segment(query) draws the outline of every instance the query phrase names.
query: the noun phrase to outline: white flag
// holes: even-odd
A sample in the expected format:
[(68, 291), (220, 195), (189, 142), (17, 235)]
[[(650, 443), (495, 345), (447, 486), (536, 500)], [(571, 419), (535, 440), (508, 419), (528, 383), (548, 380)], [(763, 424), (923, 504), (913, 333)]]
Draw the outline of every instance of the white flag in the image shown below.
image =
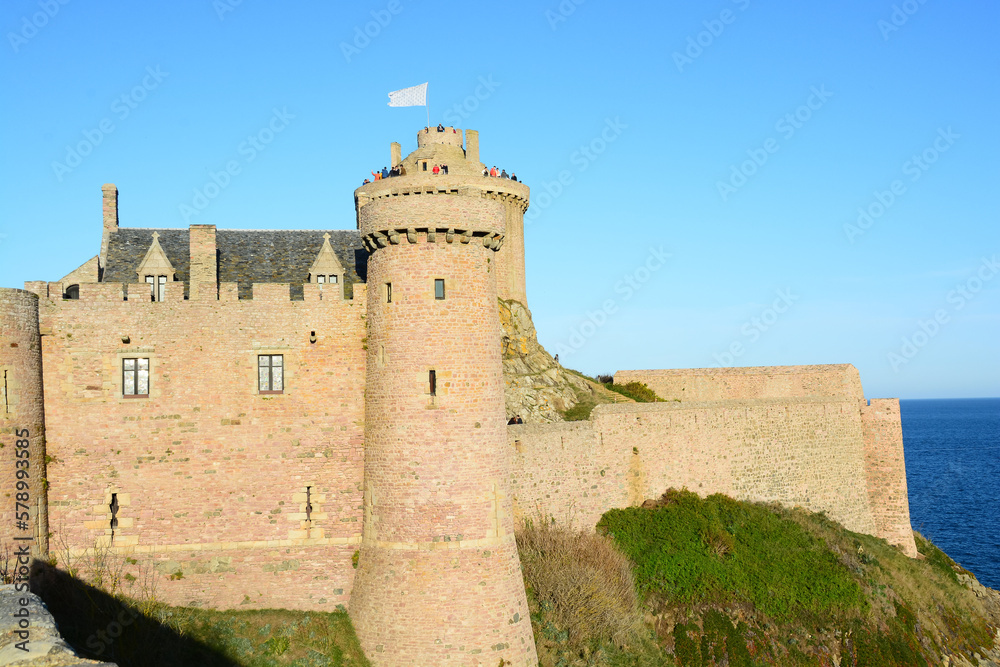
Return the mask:
[(390, 100), (387, 106), (394, 107), (421, 106), (426, 106), (426, 95), (428, 82), (420, 85), (402, 89), (388, 93)]

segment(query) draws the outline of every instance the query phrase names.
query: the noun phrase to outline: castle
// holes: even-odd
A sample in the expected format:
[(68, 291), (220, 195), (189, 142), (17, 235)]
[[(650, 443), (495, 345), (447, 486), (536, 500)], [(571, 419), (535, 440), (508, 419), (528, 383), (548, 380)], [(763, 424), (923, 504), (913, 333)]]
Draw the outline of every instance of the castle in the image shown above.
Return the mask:
[(103, 235), (99, 254), (57, 282), (26, 282), (24, 290), (0, 288), (0, 476), (3, 480), (0, 541), (30, 545), (35, 555), (53, 554), (63, 563), (101, 548), (155, 568), (159, 598), (172, 604), (232, 608), (348, 609), (364, 649), (374, 665), (536, 665), (535, 648), (513, 532), (520, 516), (538, 516), (590, 530), (605, 510), (640, 503), (671, 486), (822, 511), (852, 530), (883, 537), (913, 557), (898, 400), (865, 400), (857, 372), (851, 365), (618, 372), (615, 382), (645, 381), (666, 403), (599, 405), (586, 421), (507, 425), (498, 299), (526, 304), (523, 221), (530, 189), (519, 181), (483, 176), (477, 132), (450, 128), (420, 130), (415, 151), (403, 159), (399, 143), (391, 144), (392, 165), (402, 165), (402, 175), (366, 184), (354, 191), (358, 231), (269, 231), (119, 227), (116, 186), (103, 185)]

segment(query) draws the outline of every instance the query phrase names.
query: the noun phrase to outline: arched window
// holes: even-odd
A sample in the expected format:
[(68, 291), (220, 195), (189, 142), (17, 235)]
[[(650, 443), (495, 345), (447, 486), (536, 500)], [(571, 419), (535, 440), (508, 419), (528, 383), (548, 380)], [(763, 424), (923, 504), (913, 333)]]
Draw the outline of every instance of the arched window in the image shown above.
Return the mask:
[(79, 300), (79, 284), (69, 285), (65, 290), (64, 299)]

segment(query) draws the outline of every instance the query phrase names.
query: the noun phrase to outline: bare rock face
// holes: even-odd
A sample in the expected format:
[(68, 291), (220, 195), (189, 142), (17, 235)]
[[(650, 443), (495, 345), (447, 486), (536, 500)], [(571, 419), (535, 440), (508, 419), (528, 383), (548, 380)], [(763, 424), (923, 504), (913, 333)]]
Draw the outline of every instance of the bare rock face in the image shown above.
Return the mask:
[(505, 398), (508, 419), (519, 414), (526, 423), (544, 423), (564, 420), (564, 413), (581, 403), (595, 404), (614, 401), (615, 396), (595, 383), (560, 366), (538, 342), (530, 311), (518, 301), (499, 301), (500, 317), (503, 333), (503, 368), (506, 387)]
[(0, 665), (18, 665), (26, 667), (82, 667), (86, 666), (115, 667), (112, 663), (103, 663), (79, 658), (62, 638), (59, 633), (54, 620), (39, 597), (33, 593), (16, 591), (15, 586), (11, 584), (0, 586)]

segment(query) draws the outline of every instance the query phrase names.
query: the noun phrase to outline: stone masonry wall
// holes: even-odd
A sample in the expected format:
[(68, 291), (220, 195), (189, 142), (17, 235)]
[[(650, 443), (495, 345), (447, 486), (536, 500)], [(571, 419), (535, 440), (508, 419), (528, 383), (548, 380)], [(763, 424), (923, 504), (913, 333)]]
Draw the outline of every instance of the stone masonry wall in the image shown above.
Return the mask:
[(592, 528), (606, 509), (642, 503), (643, 499), (657, 497), (669, 487), (685, 487), (700, 494), (724, 493), (742, 500), (776, 502), (827, 514), (851, 530), (878, 535), (868, 499), (861, 421), (856, 403), (846, 399), (752, 399), (736, 404), (726, 402), (601, 405), (594, 409), (590, 423), (508, 426), (510, 446), (516, 453), (512, 486), (518, 514), (550, 516), (582, 528)]
[[(167, 603), (225, 608), (239, 605), (329, 610), (348, 601), (355, 572), (350, 561), (360, 542), (365, 353), (363, 349), (365, 290), (357, 285), (354, 300), (321, 300), (318, 285), (305, 285), (305, 301), (289, 301), (289, 285), (254, 285), (254, 300), (238, 300), (236, 284), (222, 283), (217, 301), (214, 285), (199, 285), (199, 300), (184, 300), (181, 283), (168, 284), (166, 302), (150, 303), (146, 285), (127, 286), (138, 298), (124, 301), (121, 283), (81, 284), (81, 300), (61, 300), (61, 285), (50, 285), (40, 304), (49, 449), (50, 517), (53, 553), (85, 565), (95, 546), (155, 566), (157, 595)], [(150, 359), (149, 398), (127, 398), (122, 395), (123, 358)], [(284, 355), (284, 391), (280, 394), (258, 394), (258, 358), (260, 354)], [(117, 501), (117, 527), (112, 538), (112, 493)]]
[(664, 400), (697, 401), (735, 400), (777, 398), (836, 397), (860, 401), (864, 398), (858, 370), (851, 364), (828, 365), (649, 370), (617, 371), (614, 381), (619, 384), (635, 381), (644, 382)]
[(861, 414), (865, 451), (868, 493), (872, 505), (876, 534), (901, 547), (911, 558), (918, 555), (912, 532), (909, 511), (899, 403), (898, 399), (872, 399), (869, 405), (862, 403)]

